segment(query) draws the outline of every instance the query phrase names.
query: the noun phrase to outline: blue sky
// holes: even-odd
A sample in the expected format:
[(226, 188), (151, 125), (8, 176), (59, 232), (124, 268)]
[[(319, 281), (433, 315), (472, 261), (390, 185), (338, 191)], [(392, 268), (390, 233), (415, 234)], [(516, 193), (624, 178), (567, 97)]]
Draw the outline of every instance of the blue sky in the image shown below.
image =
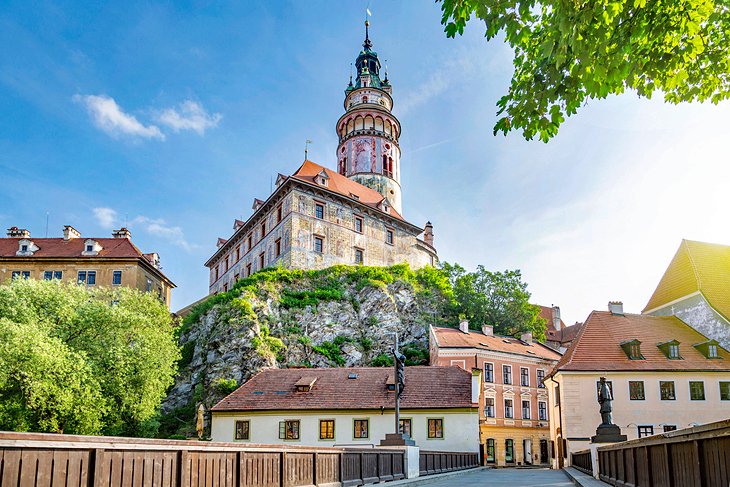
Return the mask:
[[(334, 126), (340, 114), (350, 67), (362, 45), (365, 2), (168, 2), (160, 4), (125, 2), (89, 6), (81, 3), (8, 1), (0, 15), (0, 226), (28, 227), (34, 236), (44, 236), (48, 212), (50, 236), (60, 236), (63, 224), (71, 224), (87, 236), (103, 236), (126, 221), (142, 251), (159, 251), (165, 271), (176, 283), (172, 306), (175, 310), (206, 294), (208, 278), (203, 264), (214, 250), (217, 237), (231, 235), (233, 219), (250, 216), (253, 197), (265, 199), (276, 173), (292, 173), (302, 161), (304, 141), (311, 138), (310, 159), (333, 168), (337, 141)], [(481, 263), (491, 270), (521, 268), (535, 302), (560, 305), (566, 322), (583, 321), (591, 309), (604, 309), (608, 300), (623, 300), (628, 311), (641, 311), (682, 238), (730, 244), (727, 221), (730, 148), (728, 104), (674, 106), (628, 94), (586, 104), (549, 144), (524, 141), (519, 134), (492, 136), (496, 100), (506, 91), (511, 73), (511, 52), (500, 42), (485, 43), (482, 25), (472, 21), (463, 37), (447, 40), (441, 26), (439, 5), (431, 2), (370, 2), (372, 39), (394, 87), (395, 113), (402, 122), (402, 173), (404, 214), (416, 224), (433, 221), (440, 258), (472, 268)]]

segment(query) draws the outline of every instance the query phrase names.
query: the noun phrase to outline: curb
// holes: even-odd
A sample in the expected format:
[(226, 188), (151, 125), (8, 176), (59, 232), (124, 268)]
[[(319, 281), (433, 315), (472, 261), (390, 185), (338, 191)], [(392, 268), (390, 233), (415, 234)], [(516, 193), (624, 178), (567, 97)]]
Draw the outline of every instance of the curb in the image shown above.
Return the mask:
[(591, 487), (606, 486), (607, 484), (579, 471), (571, 467), (566, 467), (561, 469), (573, 484), (579, 487)]
[(489, 467), (477, 467), (457, 471), (431, 475), (427, 476), (388, 482), (382, 485), (393, 486), (406, 486), (413, 487), (422, 485), (426, 485), (430, 483), (462, 475), (468, 473), (491, 469)]

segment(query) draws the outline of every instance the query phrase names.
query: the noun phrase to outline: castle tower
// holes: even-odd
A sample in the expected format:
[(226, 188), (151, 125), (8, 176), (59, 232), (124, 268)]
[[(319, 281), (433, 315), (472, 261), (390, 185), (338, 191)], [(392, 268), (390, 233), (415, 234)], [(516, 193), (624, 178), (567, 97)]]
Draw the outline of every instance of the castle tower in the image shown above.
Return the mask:
[(368, 31), (369, 24), (367, 19), (365, 23), (366, 30), (363, 48), (356, 60), (356, 78), (354, 83), (351, 75), (349, 84), (345, 91), (344, 107), (346, 111), (338, 120), (336, 128), (339, 138), (339, 144), (337, 150), (338, 172), (361, 184), (381, 193), (395, 210), (402, 215), (400, 176), (400, 150), (398, 141), (401, 129), (400, 122), (391, 112), (393, 105), (392, 88), (387, 79), (387, 66), (384, 78), (380, 78), (381, 64), (369, 38)]

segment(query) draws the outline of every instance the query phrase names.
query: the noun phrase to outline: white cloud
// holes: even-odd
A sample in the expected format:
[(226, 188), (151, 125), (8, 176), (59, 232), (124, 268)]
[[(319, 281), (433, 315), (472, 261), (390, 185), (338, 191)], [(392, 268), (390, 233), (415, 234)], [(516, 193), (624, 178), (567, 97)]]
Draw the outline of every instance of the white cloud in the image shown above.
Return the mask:
[(157, 120), (177, 132), (184, 130), (192, 130), (200, 135), (204, 134), (206, 129), (213, 128), (217, 126), (222, 117), (220, 113), (209, 114), (200, 104), (191, 100), (185, 100), (176, 108), (167, 108), (158, 115)]
[(138, 216), (130, 222), (130, 226), (138, 225), (147, 233), (159, 237), (172, 243), (188, 251), (198, 248), (197, 245), (189, 243), (185, 238), (184, 233), (181, 227), (168, 225), (164, 219), (154, 219), (144, 216)]
[(124, 112), (114, 99), (105, 95), (77, 95), (73, 97), (74, 101), (83, 103), (86, 107), (94, 122), (97, 127), (114, 138), (122, 135), (143, 138), (164, 140), (165, 136), (156, 125), (145, 125), (138, 121), (134, 116)]
[(110, 208), (103, 207), (93, 208), (93, 213), (96, 220), (99, 225), (103, 228), (113, 228), (115, 224), (117, 213), (116, 211)]

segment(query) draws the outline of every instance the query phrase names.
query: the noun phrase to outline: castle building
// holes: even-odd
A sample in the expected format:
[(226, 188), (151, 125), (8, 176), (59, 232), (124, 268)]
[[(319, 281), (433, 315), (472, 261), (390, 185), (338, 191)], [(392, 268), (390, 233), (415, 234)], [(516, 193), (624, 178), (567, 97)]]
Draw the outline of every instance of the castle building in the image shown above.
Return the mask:
[(290, 176), (278, 174), (275, 191), (265, 200), (254, 199), (252, 216), (245, 221), (234, 220), (233, 235), (227, 239), (219, 238), (216, 251), (205, 264), (210, 270), (209, 293), (225, 292), (238, 280), (266, 267), (281, 265), (288, 268), (319, 269), (338, 264), (384, 266), (406, 262), (413, 268), (437, 264), (438, 258), (433, 242), (433, 227), (429, 221), (423, 228), (408, 221), (403, 217), (402, 205), (399, 137), (401, 132), (400, 122), (393, 114), (392, 88), (386, 76), (380, 77), (381, 64), (370, 40), (367, 21), (363, 48), (356, 60), (357, 78), (346, 87), (344, 104), (345, 112), (337, 122), (336, 129), (339, 137), (336, 171), (307, 160)]
[(143, 253), (131, 242), (131, 233), (125, 228), (113, 231), (112, 238), (83, 237), (74, 227), (68, 225), (63, 228), (63, 238), (33, 238), (28, 230), (15, 227), (8, 228), (7, 238), (0, 238), (0, 283), (13, 279), (57, 280), (76, 283), (90, 287), (100, 286), (109, 287), (129, 287), (152, 293), (157, 296), (169, 307), (171, 289), (177, 286), (162, 272), (158, 253)]

